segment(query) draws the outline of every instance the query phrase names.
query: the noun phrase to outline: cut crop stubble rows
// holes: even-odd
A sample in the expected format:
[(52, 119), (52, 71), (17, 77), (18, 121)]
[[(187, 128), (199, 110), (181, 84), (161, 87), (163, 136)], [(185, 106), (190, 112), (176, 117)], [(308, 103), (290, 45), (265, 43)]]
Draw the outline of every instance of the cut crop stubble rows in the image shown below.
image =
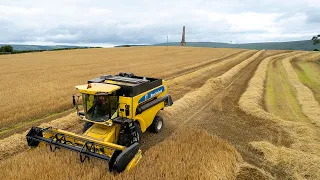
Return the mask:
[[(252, 142), (250, 143), (252, 147), (264, 155), (265, 163), (282, 168), (291, 176), (286, 178), (303, 179), (319, 179), (320, 169), (320, 147), (318, 134), (320, 129), (306, 122), (299, 122), (287, 121), (264, 110), (262, 105), (265, 86), (265, 80), (267, 77), (268, 64), (277, 56), (272, 56), (274, 57), (267, 58), (260, 64), (249, 84), (247, 90), (244, 92), (239, 101), (240, 108), (247, 113), (260, 118), (278, 123), (282, 127), (289, 133), (293, 141), (288, 147), (281, 146), (277, 146), (269, 142), (264, 141)], [(301, 55), (298, 51), (292, 53), (288, 53), (286, 57), (279, 55), (284, 61), (284, 66), (288, 67), (290, 60)], [(288, 75), (289, 79), (290, 75)]]
[(297, 58), (292, 61), (291, 62), (291, 63), (295, 70), (301, 82), (311, 90), (314, 94), (316, 100), (320, 103), (320, 57), (320, 53), (315, 53), (317, 54), (306, 56), (302, 56)]
[(291, 64), (291, 62), (293, 58), (288, 57), (282, 61), (282, 63), (288, 75), (288, 77), (289, 81), (296, 91), (296, 96), (299, 102), (303, 112), (311, 121), (319, 127), (320, 127), (320, 107), (319, 103), (315, 100), (313, 92), (307, 87), (301, 83), (294, 69)]

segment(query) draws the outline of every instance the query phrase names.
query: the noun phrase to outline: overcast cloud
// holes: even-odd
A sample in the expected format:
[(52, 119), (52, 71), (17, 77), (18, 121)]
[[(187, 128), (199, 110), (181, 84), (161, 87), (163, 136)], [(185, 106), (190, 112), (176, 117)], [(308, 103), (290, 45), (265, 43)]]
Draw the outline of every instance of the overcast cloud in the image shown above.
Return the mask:
[(170, 41), (181, 41), (182, 26), (186, 25), (186, 41), (234, 42), (239, 43), (274, 41), (286, 41), (311, 39), (312, 36), (320, 33), (320, 5), (319, 0), (266, 0), (262, 1), (256, 0), (195, 0), (191, 1), (185, 0), (141, 0), (137, 1), (131, 0), (108, 1), (104, 0), (56, 0), (52, 1), (40, 0), (14, 0), (0, 2), (0, 43), (39, 44), (66, 44), (99, 45), (107, 46), (117, 44), (149, 44), (165, 42), (168, 34)]

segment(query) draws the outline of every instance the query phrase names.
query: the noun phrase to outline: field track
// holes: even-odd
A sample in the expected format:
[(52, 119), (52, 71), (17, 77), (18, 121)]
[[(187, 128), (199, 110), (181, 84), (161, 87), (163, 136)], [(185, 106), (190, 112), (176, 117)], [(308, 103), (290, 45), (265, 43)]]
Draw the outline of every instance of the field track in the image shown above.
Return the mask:
[(265, 95), (265, 107), (267, 111), (278, 116), (291, 121), (307, 121), (307, 117), (303, 114), (298, 101), (295, 95), (295, 90), (290, 84), (288, 80), (288, 76), (284, 67), (282, 63), (283, 57), (273, 59), (269, 64), (268, 71), (267, 85)]
[[(148, 132), (144, 134), (141, 148), (147, 157), (140, 167), (145, 169), (139, 169), (116, 178), (141, 178), (141, 170), (145, 173), (145, 178), (155, 179), (162, 173), (155, 175), (149, 172), (148, 167), (157, 159), (155, 167), (168, 174), (162, 177), (171, 178), (193, 178), (198, 177), (214, 179), (283, 179), (299, 177), (302, 173), (305, 177), (318, 177), (315, 175), (317, 166), (312, 166), (313, 172), (306, 173), (296, 172), (291, 169), (296, 168), (295, 164), (289, 165), (283, 159), (284, 165), (280, 165), (270, 159), (272, 155), (268, 154), (268, 147), (278, 152), (278, 146), (283, 148), (279, 153), (295, 155), (301, 158), (299, 153), (303, 151), (307, 152), (306, 156), (316, 160), (304, 162), (317, 163), (320, 150), (316, 136), (320, 135), (320, 131), (311, 124), (302, 124), (309, 121), (304, 112), (292, 108), (292, 113), (282, 115), (276, 111), (270, 102), (274, 102), (278, 106), (280, 101), (277, 96), (266, 95), (270, 92), (263, 89), (261, 95), (253, 101), (252, 105), (257, 106), (264, 115), (258, 116), (254, 108), (243, 108), (244, 100), (256, 74), (264, 71), (257, 68), (266, 60), (266, 71), (269, 75), (267, 80), (262, 79), (262, 83), (266, 83), (266, 90), (269, 83), (274, 91), (280, 92), (278, 78), (270, 76), (278, 73), (286, 83), (283, 92), (290, 90), (291, 96), (285, 96), (284, 100), (291, 99), (297, 102), (296, 95), (296, 91), (292, 90), (292, 81), (288, 75), (282, 60), (291, 56), (293, 60), (291, 64), (297, 63), (299, 52), (273, 51), (246, 51), (242, 50), (229, 55), (225, 55), (218, 58), (210, 58), (197, 64), (192, 64), (185, 68), (161, 76), (166, 77), (170, 92), (175, 100), (174, 106), (167, 108), (162, 114), (165, 118), (165, 129), (159, 134), (153, 134)], [(10, 146), (10, 142), (24, 142), (23, 135), (17, 135), (1, 140), (0, 149), (0, 167), (5, 168), (7, 162), (10, 168), (17, 170), (17, 162), (25, 165), (28, 160), (22, 160), (24, 156), (28, 156), (24, 151), (26, 146), (11, 147), (14, 152), (6, 152), (3, 145)], [(209, 153), (212, 157), (212, 161), (198, 159), (199, 164), (204, 164), (201, 171), (191, 168), (195, 166), (187, 160), (189, 156), (179, 160), (175, 158), (175, 152), (179, 154), (190, 151), (197, 154), (208, 154), (207, 145), (216, 142), (217, 148)], [(80, 133), (82, 127), (80, 123), (76, 123), (74, 114), (49, 122), (54, 126), (75, 132)], [(180, 174), (181, 169), (174, 166), (181, 166), (175, 163), (167, 169), (165, 167), (170, 158), (175, 161), (180, 161), (186, 164), (186, 168), (194, 173)], [(101, 170), (97, 170), (95, 175), (80, 174), (77, 178), (115, 178)], [(33, 162), (46, 163), (43, 159), (48, 151), (42, 148), (31, 155), (36, 156)], [(68, 158), (68, 164), (73, 166), (77, 169), (86, 170), (97, 166), (91, 163), (78, 167), (77, 162)], [(50, 155), (51, 159), (59, 161), (46, 168), (57, 168), (64, 161), (59, 155)], [(300, 113), (304, 119), (299, 118), (300, 121), (293, 121), (295, 113)], [(236, 152), (226, 144), (218, 139), (225, 139), (235, 148)], [(303, 150), (303, 146), (317, 148), (311, 152)], [(216, 176), (218, 171), (217, 166), (221, 167), (222, 176)], [(76, 154), (62, 151), (62, 155), (71, 156)], [(209, 135), (204, 134), (193, 129), (205, 130)], [(212, 172), (203, 170), (208, 166), (212, 166)], [(284, 108), (289, 107), (289, 103), (279, 104)], [(10, 178), (24, 177), (10, 174)], [(54, 177), (52, 173), (48, 173), (45, 177)], [(217, 160), (222, 157), (218, 154), (230, 158)], [(300, 104), (296, 102), (296, 108), (301, 108)], [(295, 133), (302, 133), (298, 139)], [(169, 170), (176, 174), (171, 177)], [(285, 120), (281, 120), (276, 115), (280, 115)], [(289, 129), (297, 126), (301, 127), (298, 129)], [(68, 168), (61, 174), (69, 172)], [(198, 139), (194, 136), (202, 137), (204, 139)], [(226, 164), (218, 164), (223, 160)], [(168, 155), (162, 157), (162, 152)], [(297, 159), (290, 159), (295, 163)], [(211, 138), (215, 135), (219, 138)], [(306, 132), (304, 128), (311, 131)], [(313, 140), (308, 139), (312, 136)]]

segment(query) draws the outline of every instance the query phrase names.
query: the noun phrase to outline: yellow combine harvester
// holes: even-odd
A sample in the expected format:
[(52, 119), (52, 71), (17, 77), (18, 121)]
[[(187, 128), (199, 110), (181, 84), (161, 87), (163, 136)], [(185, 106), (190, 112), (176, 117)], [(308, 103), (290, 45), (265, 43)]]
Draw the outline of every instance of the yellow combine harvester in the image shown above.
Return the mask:
[(173, 103), (170, 96), (167, 93), (167, 88), (164, 80), (153, 78), (136, 76), (131, 73), (121, 73), (115, 76), (109, 75), (102, 76), (88, 81), (88, 84), (76, 86), (76, 89), (82, 94), (83, 112), (79, 112), (76, 98), (81, 96), (73, 96), (73, 104), (77, 110), (79, 117), (84, 121), (83, 134), (80, 135), (51, 127), (46, 128), (32, 127), (27, 135), (27, 142), (30, 147), (35, 147), (48, 144), (52, 151), (61, 147), (75, 151), (80, 153), (80, 157), (81, 163), (90, 156), (109, 161), (109, 170), (113, 172), (120, 172), (128, 170), (136, 165), (142, 157), (142, 154), (139, 145), (142, 133), (149, 129), (156, 133), (160, 132), (163, 126), (163, 117), (157, 116), (158, 112), (166, 106), (171, 106)]

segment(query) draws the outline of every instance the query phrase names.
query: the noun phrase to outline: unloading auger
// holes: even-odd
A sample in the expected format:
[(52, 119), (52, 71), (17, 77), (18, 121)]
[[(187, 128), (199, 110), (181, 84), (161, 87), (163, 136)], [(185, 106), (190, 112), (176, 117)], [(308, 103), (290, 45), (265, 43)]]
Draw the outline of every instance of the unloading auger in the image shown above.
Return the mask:
[(167, 106), (171, 106), (173, 103), (166, 86), (164, 80), (153, 78), (137, 76), (131, 73), (121, 73), (115, 76), (109, 75), (105, 75), (88, 81), (88, 84), (75, 87), (82, 94), (83, 112), (79, 112), (76, 96), (73, 96), (73, 104), (77, 110), (78, 116), (84, 121), (83, 132), (81, 135), (51, 127), (44, 128), (36, 127), (32, 127), (26, 136), (28, 144), (31, 148), (48, 144), (51, 151), (55, 151), (56, 149), (63, 148), (78, 152), (80, 156), (80, 161), (83, 162), (89, 157), (93, 157), (108, 161), (110, 171), (119, 173), (123, 171), (128, 170), (136, 166), (142, 157), (142, 152), (139, 148), (142, 133), (148, 129), (156, 133), (160, 132), (163, 127), (163, 117), (157, 116), (158, 112)]

